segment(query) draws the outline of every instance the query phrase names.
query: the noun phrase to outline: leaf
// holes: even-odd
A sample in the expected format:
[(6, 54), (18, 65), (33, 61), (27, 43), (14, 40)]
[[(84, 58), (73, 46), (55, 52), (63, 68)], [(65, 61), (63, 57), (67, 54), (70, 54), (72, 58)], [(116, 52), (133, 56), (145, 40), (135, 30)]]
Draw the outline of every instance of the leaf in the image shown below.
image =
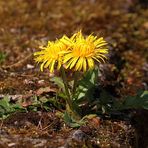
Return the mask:
[(148, 90), (143, 92), (142, 91), (141, 97), (147, 99), (148, 99)]
[(67, 97), (65, 93), (61, 92), (56, 94), (59, 96), (57, 97), (60, 97), (64, 99), (65, 101)]
[(54, 77), (50, 79), (50, 81), (55, 83), (57, 86), (63, 90), (64, 93), (65, 91), (65, 89), (63, 81), (60, 77)]
[(68, 125), (73, 128), (75, 128), (79, 127), (85, 123), (85, 122), (81, 120), (79, 121), (74, 120), (66, 111), (64, 114), (64, 120), (66, 123)]
[(148, 110), (148, 91), (144, 91), (141, 96), (143, 101), (143, 108)]
[(87, 119), (91, 119), (95, 117), (97, 117), (97, 115), (95, 114), (87, 114), (89, 115), (85, 115), (82, 119), (83, 120)]
[(100, 93), (100, 98), (99, 96), (101, 104), (105, 105), (109, 104), (113, 102), (113, 97), (106, 91), (102, 89), (102, 91)]
[(44, 104), (43, 107), (46, 111), (51, 111), (51, 108), (47, 105)]
[(0, 100), (0, 114), (3, 113), (3, 114), (10, 111), (11, 109), (9, 102), (10, 100), (6, 95), (4, 98)]
[(15, 104), (10, 103), (10, 98), (6, 96), (4, 98), (0, 100), (0, 117), (5, 118), (11, 114), (12, 113), (18, 111), (24, 111), (26, 110), (22, 107), (21, 106), (21, 105), (17, 103)]
[(148, 109), (148, 91), (139, 91), (136, 96), (129, 96), (125, 98), (123, 103), (122, 103), (120, 107), (119, 105), (119, 109), (135, 109), (133, 108), (138, 109), (143, 109), (141, 108), (146, 109)]
[(68, 113), (66, 111), (64, 114), (64, 119), (68, 125), (69, 124), (73, 121), (72, 120)]
[(90, 99), (93, 98), (94, 89), (97, 84), (98, 72), (99, 74), (98, 68), (95, 68), (95, 69), (87, 71), (83, 78), (78, 82), (78, 87), (76, 93), (75, 100), (79, 100), (79, 101), (85, 97)]
[(98, 74), (99, 72), (98, 68), (96, 68), (91, 70), (90, 70), (86, 72), (84, 76), (80, 81), (79, 83), (83, 85), (84, 86), (89, 86), (89, 84), (94, 85), (97, 83)]

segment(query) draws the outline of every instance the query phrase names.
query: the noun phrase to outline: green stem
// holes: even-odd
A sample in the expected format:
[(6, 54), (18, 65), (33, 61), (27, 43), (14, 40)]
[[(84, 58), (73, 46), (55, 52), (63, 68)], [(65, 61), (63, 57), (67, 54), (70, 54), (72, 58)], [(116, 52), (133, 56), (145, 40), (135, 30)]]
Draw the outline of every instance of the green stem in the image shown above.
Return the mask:
[(67, 80), (65, 71), (63, 65), (61, 68), (61, 73), (64, 85), (66, 94), (67, 95), (66, 104), (67, 102), (66, 107), (66, 109), (68, 113), (72, 116), (73, 116), (73, 118), (77, 119), (81, 119), (80, 118), (79, 112), (78, 114), (76, 107), (75, 109), (71, 96), (72, 97), (68, 87), (68, 81)]
[(65, 71), (62, 65), (61, 69), (61, 73), (64, 85), (66, 94), (67, 96), (67, 100), (66, 100), (70, 108), (72, 109), (72, 101), (70, 93), (68, 88), (68, 84), (66, 76)]
[(76, 90), (78, 79), (78, 74), (80, 73), (76, 72), (74, 74), (74, 80), (73, 91), (72, 92), (74, 97)]

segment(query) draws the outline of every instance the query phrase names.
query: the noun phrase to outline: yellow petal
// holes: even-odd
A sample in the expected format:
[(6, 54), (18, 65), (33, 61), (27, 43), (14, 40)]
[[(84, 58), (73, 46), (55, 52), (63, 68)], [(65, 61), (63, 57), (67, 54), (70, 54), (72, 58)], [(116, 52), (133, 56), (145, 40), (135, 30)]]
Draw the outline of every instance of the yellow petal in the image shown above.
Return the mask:
[(75, 68), (75, 70), (81, 70), (82, 68), (83, 61), (83, 57), (79, 58)]
[(78, 59), (78, 57), (73, 57), (75, 58), (70, 59), (67, 64), (66, 67), (67, 69), (69, 66), (70, 69), (73, 68), (76, 63)]
[(91, 69), (94, 68), (94, 62), (92, 58), (89, 58), (87, 59), (88, 67), (89, 68)]
[(43, 71), (44, 65), (46, 62), (45, 60), (41, 65), (40, 68), (41, 71)]
[(97, 48), (107, 45), (107, 44), (108, 43), (104, 42), (102, 43), (101, 43), (97, 45), (96, 44), (96, 48)]
[(64, 57), (64, 61), (63, 62), (65, 63), (71, 59), (72, 57), (73, 59), (73, 56), (70, 52), (68, 55), (67, 53)]
[(99, 55), (96, 57), (100, 59), (105, 63), (104, 57), (106, 60), (107, 58), (105, 56), (100, 54), (101, 55)]
[(51, 59), (48, 61), (47, 61), (44, 67), (45, 68), (46, 68), (50, 65), (51, 61)]
[(96, 53), (103, 53), (107, 54), (108, 53), (108, 49), (98, 49), (97, 48)]
[(95, 57), (92, 58), (94, 59), (98, 62), (101, 63), (99, 59)]
[(55, 61), (56, 60), (52, 61), (50, 69), (51, 74), (54, 70)]
[(59, 70), (61, 68), (62, 62), (60, 60), (58, 63), (57, 69)]
[(101, 57), (100, 56), (106, 59), (108, 58), (104, 55), (102, 54), (97, 54), (96, 58), (97, 57)]
[(84, 57), (83, 64), (83, 70), (85, 73), (86, 69), (86, 65), (87, 67), (86, 63), (86, 59)]

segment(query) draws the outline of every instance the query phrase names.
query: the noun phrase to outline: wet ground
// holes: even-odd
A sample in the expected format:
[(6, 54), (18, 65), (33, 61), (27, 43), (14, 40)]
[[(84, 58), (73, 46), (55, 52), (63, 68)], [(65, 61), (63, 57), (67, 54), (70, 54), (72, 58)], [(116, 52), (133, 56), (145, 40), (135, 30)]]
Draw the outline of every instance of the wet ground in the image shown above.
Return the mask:
[[(92, 33), (99, 36), (103, 36), (109, 43), (110, 52), (107, 64), (99, 66), (102, 72), (101, 85), (106, 88), (113, 95), (121, 98), (128, 95), (133, 95), (140, 89), (147, 89), (148, 75), (147, 53), (148, 47), (148, 10), (143, 0), (142, 3), (135, 0), (118, 0), (114, 1), (110, 0), (87, 0), (83, 1), (77, 0), (58, 0), (54, 1), (40, 0), (37, 1), (33, 0), (12, 0), (8, 2), (4, 0), (0, 0), (0, 53), (6, 54), (6, 58), (0, 62), (0, 95), (18, 96), (17, 99), (25, 98), (25, 99), (37, 93), (40, 95), (44, 95), (43, 93), (38, 91), (42, 88), (46, 88), (50, 86), (55, 89), (53, 85), (49, 81), (49, 71), (40, 72), (39, 67), (34, 63), (32, 53), (37, 50), (39, 45), (44, 44), (49, 40), (54, 40), (60, 37), (64, 34), (71, 35), (78, 30), (81, 29), (85, 35)], [(0, 132), (0, 147), (72, 147), (124, 147), (136, 147), (140, 146), (144, 148), (148, 147), (147, 116), (147, 111), (141, 110), (136, 112), (133, 116), (132, 122), (120, 120), (111, 120), (96, 119), (100, 122), (96, 126), (95, 121), (88, 123), (90, 124), (79, 129), (72, 129), (66, 126), (55, 114), (56, 111), (49, 112), (25, 113), (16, 113), (4, 121), (1, 121)], [(46, 91), (45, 94), (50, 92)]]

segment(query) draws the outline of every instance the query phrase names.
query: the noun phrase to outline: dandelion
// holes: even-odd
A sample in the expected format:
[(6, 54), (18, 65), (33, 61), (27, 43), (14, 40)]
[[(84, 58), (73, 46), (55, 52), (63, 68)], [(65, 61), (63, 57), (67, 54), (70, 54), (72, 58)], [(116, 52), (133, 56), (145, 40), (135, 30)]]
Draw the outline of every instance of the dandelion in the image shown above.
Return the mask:
[(42, 63), (40, 67), (40, 68), (42, 72), (44, 68), (49, 68), (50, 72), (52, 73), (56, 67), (59, 70), (63, 63), (63, 53), (64, 53), (71, 48), (71, 47), (74, 43), (75, 34), (70, 38), (69, 38), (65, 35), (60, 39), (54, 42), (48, 41), (48, 43), (47, 47), (40, 47), (41, 51), (36, 52), (34, 53), (35, 59), (36, 62), (41, 63)]
[(57, 40), (56, 42), (50, 42), (49, 40), (47, 47), (40, 47), (41, 49), (42, 50), (34, 53), (35, 59), (36, 62), (41, 63), (42, 63), (40, 67), (40, 68), (42, 72), (44, 68), (49, 68), (49, 70), (52, 74), (53, 73), (55, 68), (60, 69), (60, 68), (62, 64), (62, 58), (63, 58), (61, 54), (59, 53), (62, 51), (67, 50), (67, 46), (63, 43), (61, 41)]
[(89, 69), (93, 69), (95, 64), (95, 61), (100, 63), (101, 62), (105, 62), (106, 56), (104, 55), (108, 53), (108, 49), (104, 47), (108, 44), (107, 43), (102, 37), (100, 38), (95, 37), (97, 36), (90, 35), (87, 37), (85, 39), (81, 32), (80, 30), (79, 32), (73, 35), (73, 39), (75, 43), (71, 46), (70, 50), (66, 51), (64, 57), (64, 61), (63, 61), (67, 68), (72, 69), (73, 67), (75, 71), (81, 71), (81, 70), (85, 71)]

